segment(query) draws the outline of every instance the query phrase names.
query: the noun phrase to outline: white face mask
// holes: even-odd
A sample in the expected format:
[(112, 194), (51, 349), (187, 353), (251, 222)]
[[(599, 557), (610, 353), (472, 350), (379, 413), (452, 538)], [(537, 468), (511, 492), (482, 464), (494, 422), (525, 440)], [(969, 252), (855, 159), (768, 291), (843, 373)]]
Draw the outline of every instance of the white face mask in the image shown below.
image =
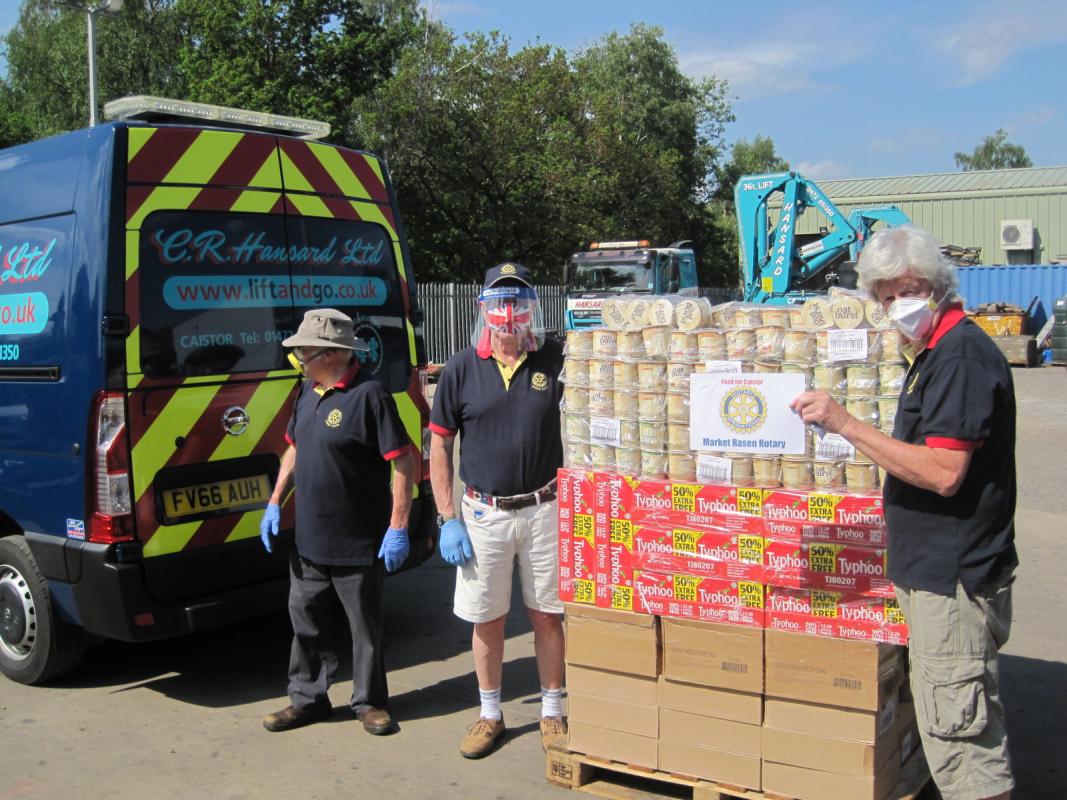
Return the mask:
[(931, 297), (906, 297), (895, 300), (886, 312), (886, 316), (907, 339), (913, 342), (919, 341), (927, 337), (932, 331), (935, 316), (940, 304)]

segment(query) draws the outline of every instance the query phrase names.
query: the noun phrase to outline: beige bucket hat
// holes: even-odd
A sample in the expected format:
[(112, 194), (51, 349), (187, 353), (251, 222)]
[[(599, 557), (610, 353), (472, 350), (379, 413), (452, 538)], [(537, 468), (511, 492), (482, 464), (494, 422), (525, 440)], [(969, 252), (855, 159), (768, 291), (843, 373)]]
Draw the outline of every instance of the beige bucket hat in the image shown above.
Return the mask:
[(357, 351), (369, 351), (369, 345), (354, 335), (352, 318), (333, 308), (307, 310), (295, 335), (283, 340), (282, 345), (289, 348), (302, 347), (316, 347), (339, 348)]

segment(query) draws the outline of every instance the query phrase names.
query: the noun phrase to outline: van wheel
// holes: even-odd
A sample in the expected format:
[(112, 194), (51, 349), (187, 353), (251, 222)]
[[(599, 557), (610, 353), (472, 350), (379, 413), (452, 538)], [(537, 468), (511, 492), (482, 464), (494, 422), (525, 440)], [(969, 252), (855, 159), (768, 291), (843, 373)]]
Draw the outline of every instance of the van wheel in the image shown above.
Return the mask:
[(69, 632), (53, 610), (47, 582), (42, 575), (23, 536), (0, 538), (0, 672), (16, 682), (33, 685), (42, 683), (68, 672), (76, 666), (84, 653), (84, 648), (75, 646), (66, 641)]

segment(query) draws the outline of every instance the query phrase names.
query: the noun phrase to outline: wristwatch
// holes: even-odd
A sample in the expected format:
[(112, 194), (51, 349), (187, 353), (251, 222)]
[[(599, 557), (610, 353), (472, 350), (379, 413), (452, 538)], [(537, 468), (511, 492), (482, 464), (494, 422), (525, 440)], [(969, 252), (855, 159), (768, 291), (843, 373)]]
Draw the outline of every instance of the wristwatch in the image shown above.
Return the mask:
[(446, 518), (441, 514), (439, 512), (436, 519), (438, 527), (442, 527), (446, 522), (455, 519), (455, 516), (450, 517)]

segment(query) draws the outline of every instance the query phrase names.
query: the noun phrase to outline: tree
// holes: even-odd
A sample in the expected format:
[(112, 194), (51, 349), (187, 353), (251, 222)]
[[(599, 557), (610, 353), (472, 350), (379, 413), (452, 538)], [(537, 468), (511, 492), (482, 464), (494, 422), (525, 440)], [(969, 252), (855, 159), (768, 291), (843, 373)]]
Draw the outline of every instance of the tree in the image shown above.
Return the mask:
[(712, 199), (708, 206), (708, 212), (711, 217), (721, 245), (726, 251), (724, 258), (734, 265), (733, 272), (727, 274), (726, 285), (734, 285), (740, 282), (736, 267), (739, 259), (738, 231), (734, 198), (734, 189), (739, 179), (745, 175), (789, 171), (789, 163), (776, 153), (774, 142), (770, 137), (756, 136), (752, 142), (742, 139), (734, 143), (731, 149), (731, 159), (718, 169), (716, 177), (717, 181)]
[[(10, 145), (86, 126), (88, 119), (88, 73), (86, 43), (86, 14), (47, 0), (28, 0), (22, 6), (17, 24), (2, 38), (9, 72), (0, 85), (0, 144)], [(97, 17), (97, 75), (98, 97), (105, 99), (140, 93), (180, 96), (185, 89), (172, 61), (179, 34), (172, 0), (145, 0), (139, 3), (129, 3), (120, 15)]]
[(1031, 159), (1027, 156), (1023, 147), (1007, 141), (1008, 133), (1003, 129), (998, 129), (995, 134), (985, 137), (971, 154), (956, 152), (954, 156), (957, 168), (965, 171), (1029, 167), (1033, 166)]
[(176, 0), (176, 10), (183, 26), (176, 57), (179, 71), (186, 82), (188, 99), (326, 121), (331, 124), (333, 141), (347, 142), (352, 129), (351, 107), (354, 101), (390, 75), (401, 52), (415, 34), (416, 0), (393, 0), (374, 4), (351, 0)]

